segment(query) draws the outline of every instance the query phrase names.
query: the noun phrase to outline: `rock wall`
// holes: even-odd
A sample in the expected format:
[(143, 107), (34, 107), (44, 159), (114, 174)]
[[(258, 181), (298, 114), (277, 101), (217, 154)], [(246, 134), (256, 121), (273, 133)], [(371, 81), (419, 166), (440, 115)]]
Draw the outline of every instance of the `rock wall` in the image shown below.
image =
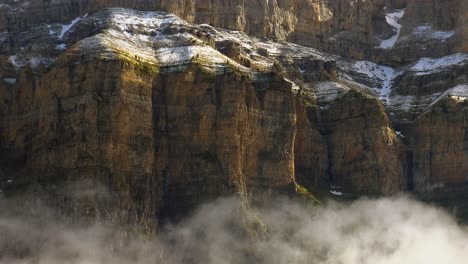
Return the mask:
[[(427, 109), (411, 109), (403, 114), (393, 111), (389, 113), (375, 94), (361, 84), (343, 77), (343, 68), (356, 62), (296, 45), (254, 41), (238, 32), (226, 33), (212, 27), (180, 23), (166, 27), (140, 23), (145, 13), (125, 10), (109, 10), (88, 16), (63, 38), (51, 33), (47, 25), (29, 26), (49, 21), (66, 21), (104, 7), (121, 6), (143, 9), (168, 9), (192, 21), (245, 31), (255, 35), (294, 40), (358, 58), (367, 56), (361, 47), (373, 44), (376, 33), (385, 31), (382, 1), (213, 1), (209, 2), (173, 1), (73, 1), (65, 2), (45, 1), (17, 2), (25, 11), (8, 12), (8, 7), (2, 6), (1, 27), (11, 30), (9, 43), (3, 43), (0, 63), (0, 189), (8, 196), (19, 192), (31, 194), (32, 200), (42, 197), (67, 214), (86, 217), (90, 221), (105, 219), (124, 225), (135, 224), (152, 234), (161, 219), (177, 218), (204, 201), (225, 195), (237, 194), (248, 198), (269, 197), (274, 193), (297, 194), (321, 186), (327, 194), (332, 186), (350, 194), (391, 194), (408, 188), (423, 191), (436, 184), (455, 184), (464, 182), (467, 174), (467, 138), (466, 103), (460, 99), (441, 100)], [(444, 70), (417, 72), (407, 69), (395, 79), (393, 93), (402, 96), (426, 96), (442, 94), (449, 87), (466, 83), (465, 64), (457, 63)], [(123, 27), (115, 17), (133, 16), (134, 24)], [(157, 41), (147, 41), (159, 33), (165, 36)], [(166, 21), (166, 15), (159, 15), (154, 21)], [(403, 136), (396, 133), (394, 125), (402, 128)], [(34, 64), (34, 60), (45, 58), (47, 62)], [(367, 73), (354, 69), (363, 79)], [(28, 61), (20, 66), (15, 59)], [(398, 1), (392, 5), (404, 5)]]
[(156, 164), (154, 177), (163, 179), (164, 185), (163, 201), (165, 213), (172, 215), (179, 214), (207, 199), (235, 193), (254, 195), (268, 190), (288, 192), (295, 188), (294, 140), (296, 132), (296, 110), (295, 97), (291, 91), (291, 83), (286, 82), (279, 76), (260, 82), (250, 80), (246, 75), (231, 71), (221, 75), (215, 75), (206, 72), (194, 66), (187, 71), (160, 75), (154, 82), (155, 139), (156, 143), (155, 152)]
[(286, 40), (310, 46), (337, 53), (343, 56), (354, 58), (368, 56), (369, 52), (365, 50), (377, 45), (375, 36), (390, 30), (385, 21), (383, 10), (386, 1), (341, 0), (337, 1), (318, 0), (268, 1), (245, 0), (227, 1), (222, 0), (212, 1), (197, 1), (189, 0), (167, 1), (150, 1), (146, 0), (130, 1), (109, 0), (105, 1), (73, 0), (60, 1), (25, 0), (18, 2), (9, 1), (0, 11), (0, 32), (6, 30), (16, 30), (44, 23), (62, 21), (67, 22), (84, 15), (108, 7), (121, 7), (145, 10), (163, 10), (174, 13), (190, 22), (210, 24), (217, 27), (239, 30), (258, 37), (270, 37), (282, 40)]
[(457, 98), (447, 95), (433, 106), (425, 113), (418, 118), (412, 128), (412, 134), (411, 138), (413, 163), (412, 174), (415, 190), (422, 192), (427, 192), (444, 185), (453, 186), (464, 184), (468, 176), (468, 122), (467, 102), (458, 100)]
[[(208, 24), (218, 27), (243, 31), (253, 36), (274, 38), (313, 47), (351, 59), (365, 59), (388, 64), (401, 64), (414, 61), (423, 56), (442, 56), (455, 52), (467, 52), (468, 22), (465, 14), (468, 10), (468, 4), (462, 0), (439, 1), (413, 0), (377, 0), (373, 1), (357, 0), (291, 0), (287, 1), (273, 0), (199, 1), (188, 0), (166, 1), (162, 0), (158, 1), (138, 0), (133, 1), (111, 0), (90, 1), (86, 0), (47, 1), (37, 0), (27, 0), (17, 1), (9, 0), (0, 9), (0, 32), (6, 30), (13, 31), (45, 23), (62, 21), (69, 22), (77, 17), (109, 7), (120, 7), (144, 10), (162, 10), (174, 13), (190, 22)], [(407, 8), (402, 21), (402, 29), (396, 46), (391, 49), (378, 49), (381, 40), (389, 37), (394, 33), (385, 18), (385, 12), (391, 12), (393, 8)], [(454, 35), (447, 40), (435, 39), (421, 39), (412, 33), (418, 26), (430, 26), (435, 30), (449, 32), (454, 30)]]
[[(120, 61), (94, 61), (77, 63), (73, 59), (62, 58), (61, 63), (40, 78), (22, 72), (18, 85), (6, 87), (3, 83), (0, 85), (2, 104), (0, 123), (0, 138), (3, 165), (12, 181), (1, 188), (5, 191), (12, 190), (22, 190), (30, 194), (34, 193), (69, 214), (92, 219), (109, 219), (124, 225), (130, 222), (137, 223), (149, 232), (154, 228), (154, 218), (158, 205), (160, 184), (152, 177), (154, 160), (152, 112), (151, 75), (135, 73), (134, 69), (125, 67)], [(104, 189), (109, 189), (113, 192), (107, 193)]]
[(340, 186), (344, 189), (359, 193), (378, 194), (391, 194), (403, 189), (403, 174), (401, 158), (401, 145), (395, 134), (387, 117), (384, 109), (378, 99), (351, 90), (332, 103), (324, 112), (322, 119), (327, 141), (330, 160), (330, 176), (335, 186)]
[(466, 44), (468, 36), (468, 22), (465, 15), (468, 11), (468, 2), (461, 0), (438, 1), (434, 0), (410, 0), (406, 1), (393, 3), (395, 8), (405, 8), (405, 13), (401, 21), (401, 30), (396, 44), (392, 49), (376, 50), (372, 56), (374, 61), (383, 62), (396, 65), (406, 64), (417, 60), (422, 57), (439, 57), (458, 52), (468, 52), (468, 48)]
[(17, 85), (9, 86), (1, 85), (3, 101), (0, 114), (0, 147), (2, 155), (2, 169), (12, 182), (3, 181), (2, 187), (9, 195), (21, 190), (49, 201), (65, 213), (84, 217), (90, 221), (106, 219), (124, 225), (136, 224), (144, 228), (144, 232), (152, 232), (158, 227), (154, 219), (177, 218), (204, 201), (225, 195), (236, 194), (252, 197), (279, 192), (286, 194), (294, 193), (299, 183), (313, 188), (320, 180), (340, 185), (348, 191), (363, 194), (389, 194), (400, 190), (401, 182), (398, 145), (381, 104), (364, 94), (351, 92), (335, 102), (325, 114), (320, 115), (316, 104), (292, 92), (292, 84), (277, 73), (264, 73), (264, 78), (254, 79), (244, 72), (229, 70), (222, 73), (211, 72), (196, 63), (181, 71), (158, 71), (152, 68), (141, 68), (138, 63), (126, 60), (98, 60), (67, 53), (60, 57), (56, 65), (41, 77), (22, 71)]

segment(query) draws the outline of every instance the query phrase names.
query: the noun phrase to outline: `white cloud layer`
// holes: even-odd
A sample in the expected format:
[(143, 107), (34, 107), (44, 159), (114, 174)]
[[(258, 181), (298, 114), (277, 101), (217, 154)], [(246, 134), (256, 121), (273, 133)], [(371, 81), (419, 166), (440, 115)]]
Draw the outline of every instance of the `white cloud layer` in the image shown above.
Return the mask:
[(183, 263), (229, 264), (234, 263), (274, 263), (362, 264), (443, 263), (458, 264), (465, 263), (468, 258), (468, 232), (444, 211), (404, 197), (373, 200), (361, 200), (348, 204), (333, 203), (323, 207), (316, 207), (287, 199), (277, 199), (259, 208), (247, 208), (239, 200), (232, 198), (219, 200), (202, 206), (191, 217), (162, 231), (155, 240), (133, 239), (123, 242), (118, 240), (118, 231), (104, 224), (78, 228), (64, 224), (56, 219), (46, 210), (39, 210), (35, 217), (24, 217), (5, 209), (0, 211), (0, 264), (34, 263), (43, 264), (56, 264), (60, 263), (83, 264), (114, 263), (118, 264)]

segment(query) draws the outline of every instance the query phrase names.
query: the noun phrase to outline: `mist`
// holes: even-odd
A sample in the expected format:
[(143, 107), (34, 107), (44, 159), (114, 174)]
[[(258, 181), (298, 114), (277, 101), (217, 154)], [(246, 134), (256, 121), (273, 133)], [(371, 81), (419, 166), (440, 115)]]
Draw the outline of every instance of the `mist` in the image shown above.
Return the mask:
[(350, 203), (331, 202), (324, 206), (313, 206), (305, 202), (282, 198), (277, 198), (262, 206), (251, 208), (237, 198), (225, 198), (203, 205), (183, 221), (166, 227), (158, 233), (157, 238), (151, 239), (135, 236), (124, 241), (116, 239), (122, 231), (114, 226), (103, 223), (88, 225), (72, 225), (43, 205), (37, 206), (38, 210), (31, 212), (14, 211), (6, 200), (0, 203), (0, 264), (56, 264), (60, 263), (87, 264), (115, 263), (119, 264), (176, 263), (202, 263), (215, 264), (248, 263), (324, 263), (331, 264), (444, 263), (465, 263), (468, 258), (468, 230), (445, 211), (403, 196), (383, 199), (363, 199)]

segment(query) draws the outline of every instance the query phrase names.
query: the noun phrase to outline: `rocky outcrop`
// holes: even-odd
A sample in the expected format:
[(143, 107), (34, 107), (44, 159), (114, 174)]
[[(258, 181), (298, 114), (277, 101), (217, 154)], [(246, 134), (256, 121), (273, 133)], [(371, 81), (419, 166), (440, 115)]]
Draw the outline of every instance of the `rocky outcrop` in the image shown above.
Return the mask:
[(154, 106), (155, 130), (155, 154), (156, 160), (155, 177), (163, 179), (163, 194), (164, 210), (170, 215), (179, 214), (207, 199), (235, 193), (255, 195), (263, 190), (282, 191), (294, 190), (295, 185), (294, 168), (294, 139), (296, 132), (296, 110), (295, 97), (291, 90), (291, 84), (274, 75), (266, 81), (251, 80), (245, 75), (229, 71), (222, 75), (210, 74), (197, 67), (193, 67), (184, 72), (162, 74), (155, 80), (153, 89), (155, 102)]
[[(464, 0), (441, 1), (401, 0), (402, 1), (386, 0), (370, 1), (356, 0), (350, 1), (346, 0), (332, 1), (318, 0), (264, 1), (245, 0), (231, 1), (196, 1), (190, 0), (168, 1), (121, 1), (117, 0), (95, 1), (82, 0), (78, 1), (57, 1), (22, 0), (20, 1), (8, 1), (0, 7), (0, 32), (7, 30), (16, 32), (23, 29), (45, 23), (68, 22), (78, 17), (111, 7), (121, 7), (142, 10), (162, 10), (174, 13), (190, 22), (197, 23), (205, 23), (217, 27), (243, 31), (250, 35), (288, 41), (316, 48), (348, 58), (357, 59), (366, 59), (387, 64), (399, 65), (412, 62), (422, 57), (433, 56), (443, 56), (456, 52), (467, 52), (466, 42), (468, 25), (465, 14), (468, 7)], [(385, 19), (386, 14), (394, 12), (394, 9), (406, 10), (401, 21), (401, 30), (396, 39), (396, 44), (388, 49), (379, 47), (382, 41), (391, 37), (394, 29)]]
[[(84, 18), (63, 37), (39, 27), (28, 31), (24, 39), (42, 34), (49, 36), (36, 43), (36, 48), (4, 58), (1, 84), (0, 147), (3, 158), (1, 188), (9, 196), (22, 190), (48, 201), (67, 214), (83, 216), (91, 221), (105, 219), (124, 225), (136, 224), (149, 234), (159, 226), (155, 219), (176, 218), (204, 201), (225, 195), (236, 194), (251, 198), (267, 196), (277, 192), (289, 194), (300, 193), (310, 196), (302, 185), (312, 188), (321, 184), (327, 192), (330, 184), (340, 185), (349, 192), (376, 194), (393, 193), (399, 189), (398, 144), (381, 104), (367, 94), (352, 89), (328, 102), (328, 110), (323, 110), (322, 102), (310, 87), (314, 82), (337, 79), (337, 63), (314, 58), (312, 50), (306, 50), (307, 60), (292, 59), (275, 52), (276, 47), (266, 43), (257, 45), (244, 35), (232, 32), (222, 32), (209, 26), (194, 26), (174, 16), (163, 13), (147, 13), (121, 9), (109, 9)], [(303, 88), (285, 77), (297, 73), (297, 67), (305, 69)], [(37, 55), (52, 56), (49, 45), (57, 45), (59, 57), (39, 60)], [(353, 125), (364, 135), (356, 138), (348, 128)], [(284, 44), (281, 49), (298, 48)], [(148, 36), (157, 37), (156, 41), (150, 41)], [(244, 40), (238, 43), (236, 36)], [(278, 54), (282, 62), (275, 59)]]
[(3, 19), (0, 23), (0, 32), (4, 30), (15, 31), (43, 23), (60, 22), (67, 22), (86, 14), (90, 14), (107, 7), (120, 7), (144, 10), (163, 10), (174, 13), (190, 22), (209, 24), (218, 27), (243, 31), (249, 34), (261, 37), (269, 37), (281, 40), (286, 40), (336, 53), (346, 57), (357, 58), (368, 56), (364, 51), (376, 45), (376, 36), (391, 32), (385, 21), (383, 9), (386, 2), (382, 0), (376, 1), (349, 0), (331, 1), (316, 0), (312, 1), (301, 0), (287, 1), (256, 1), (252, 0), (232, 1), (194, 1), (190, 0), (178, 1), (120, 1), (116, 0), (102, 1), (90, 1), (86, 0), (57, 2), (51, 1), (23, 0), (7, 2), (0, 10)]
[(350, 89), (338, 98), (327, 108), (323, 112), (322, 119), (324, 132), (326, 136), (331, 167), (329, 171), (333, 186), (339, 186), (345, 190), (358, 193), (379, 194), (383, 193), (388, 194), (397, 192), (403, 188), (401, 153), (401, 146), (399, 140), (392, 128), (381, 103), (374, 97), (365, 95)]
[(295, 173), (297, 181), (308, 188), (313, 188), (319, 186), (324, 183), (329, 186), (329, 154), (325, 137), (320, 131), (319, 126), (320, 116), (319, 107), (315, 98), (309, 94), (303, 92), (297, 99), (296, 103), (297, 111), (297, 125), (294, 145)]
[(458, 52), (467, 52), (468, 50), (466, 45), (468, 22), (465, 15), (468, 10), (468, 4), (462, 0), (441, 1), (429, 0), (411, 0), (402, 2), (395, 1), (392, 7), (404, 10), (404, 15), (400, 22), (401, 26), (396, 44), (391, 49), (377, 50), (373, 59), (376, 61), (399, 65), (413, 62), (423, 57), (439, 57)]
[(456, 94), (447, 93), (442, 96), (437, 103), (433, 105), (423, 114), (416, 120), (411, 132), (411, 153), (413, 166), (410, 175), (416, 190), (420, 192), (430, 192), (445, 185), (450, 186), (462, 185), (466, 182), (468, 174), (468, 122), (467, 101)]
[[(9, 176), (8, 182), (2, 187), (6, 191), (18, 189), (41, 198), (69, 214), (96, 220), (108, 219), (124, 225), (130, 222), (137, 223), (149, 233), (154, 227), (154, 217), (158, 205), (160, 184), (152, 177), (154, 160), (153, 141), (153, 124), (149, 122), (135, 122), (135, 120), (152, 120), (152, 112), (151, 75), (138, 71), (130, 65), (126, 66), (120, 61), (84, 61), (64, 55), (54, 68), (39, 78), (22, 72), (17, 85), (11, 86), (0, 85), (2, 102), (0, 133), (4, 164)], [(112, 190), (109, 194), (106, 189)]]
[[(71, 2), (11, 1), (2, 6), (2, 26), (10, 31), (0, 34), (0, 191), (8, 196), (23, 192), (44, 199), (67, 214), (81, 216), (91, 221), (105, 219), (126, 226), (135, 224), (148, 234), (157, 229), (160, 220), (176, 219), (204, 201), (225, 195), (235, 194), (253, 200), (271, 197), (272, 193), (301, 194), (313, 199), (312, 190), (339, 195), (385, 195), (408, 189), (425, 190), (436, 184), (463, 183), (467, 172), (465, 99), (467, 95), (466, 54), (454, 54), (438, 59), (424, 58), (395, 69), (367, 61), (354, 61), (300, 45), (272, 40), (292, 40), (353, 58), (376, 57), (396, 65), (415, 59), (393, 54), (405, 46), (404, 32), (393, 48), (377, 48), (380, 38), (387, 35), (389, 29), (383, 18), (383, 9), (404, 7), (406, 1), (394, 1), (390, 4), (382, 1), (228, 1), (195, 2), (187, 1), (75, 1)], [(174, 11), (188, 20), (163, 12), (149, 12), (118, 8), (102, 9), (109, 6), (123, 6), (146, 10), (165, 9)], [(261, 40), (250, 37), (241, 31), (271, 39)], [(239, 30), (235, 31), (213, 27), (209, 24)], [(450, 171), (450, 176), (443, 176), (443, 170)], [(52, 12), (59, 5), (65, 8)], [(208, 24), (196, 25), (189, 21)]]

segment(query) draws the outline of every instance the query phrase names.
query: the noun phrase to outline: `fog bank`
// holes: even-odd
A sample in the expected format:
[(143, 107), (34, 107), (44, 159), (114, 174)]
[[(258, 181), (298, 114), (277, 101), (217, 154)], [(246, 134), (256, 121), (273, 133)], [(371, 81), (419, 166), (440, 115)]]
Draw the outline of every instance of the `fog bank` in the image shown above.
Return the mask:
[(8, 202), (0, 203), (0, 264), (30, 263), (47, 264), (69, 263), (76, 264), (90, 264), (113, 263), (121, 264), (178, 263), (206, 263), (210, 264), (245, 263), (313, 263), (342, 264), (466, 263), (468, 256), (468, 231), (444, 211), (404, 197), (374, 200), (361, 200), (348, 204), (331, 203), (323, 207), (315, 207), (302, 202), (279, 198), (260, 208), (248, 208), (236, 198), (223, 199), (204, 205), (192, 215), (180, 223), (166, 227), (155, 239), (134, 238), (124, 242), (116, 242), (119, 231), (110, 225), (100, 224), (83, 227), (72, 226), (60, 220), (51, 210), (42, 209), (25, 214), (12, 211)]

